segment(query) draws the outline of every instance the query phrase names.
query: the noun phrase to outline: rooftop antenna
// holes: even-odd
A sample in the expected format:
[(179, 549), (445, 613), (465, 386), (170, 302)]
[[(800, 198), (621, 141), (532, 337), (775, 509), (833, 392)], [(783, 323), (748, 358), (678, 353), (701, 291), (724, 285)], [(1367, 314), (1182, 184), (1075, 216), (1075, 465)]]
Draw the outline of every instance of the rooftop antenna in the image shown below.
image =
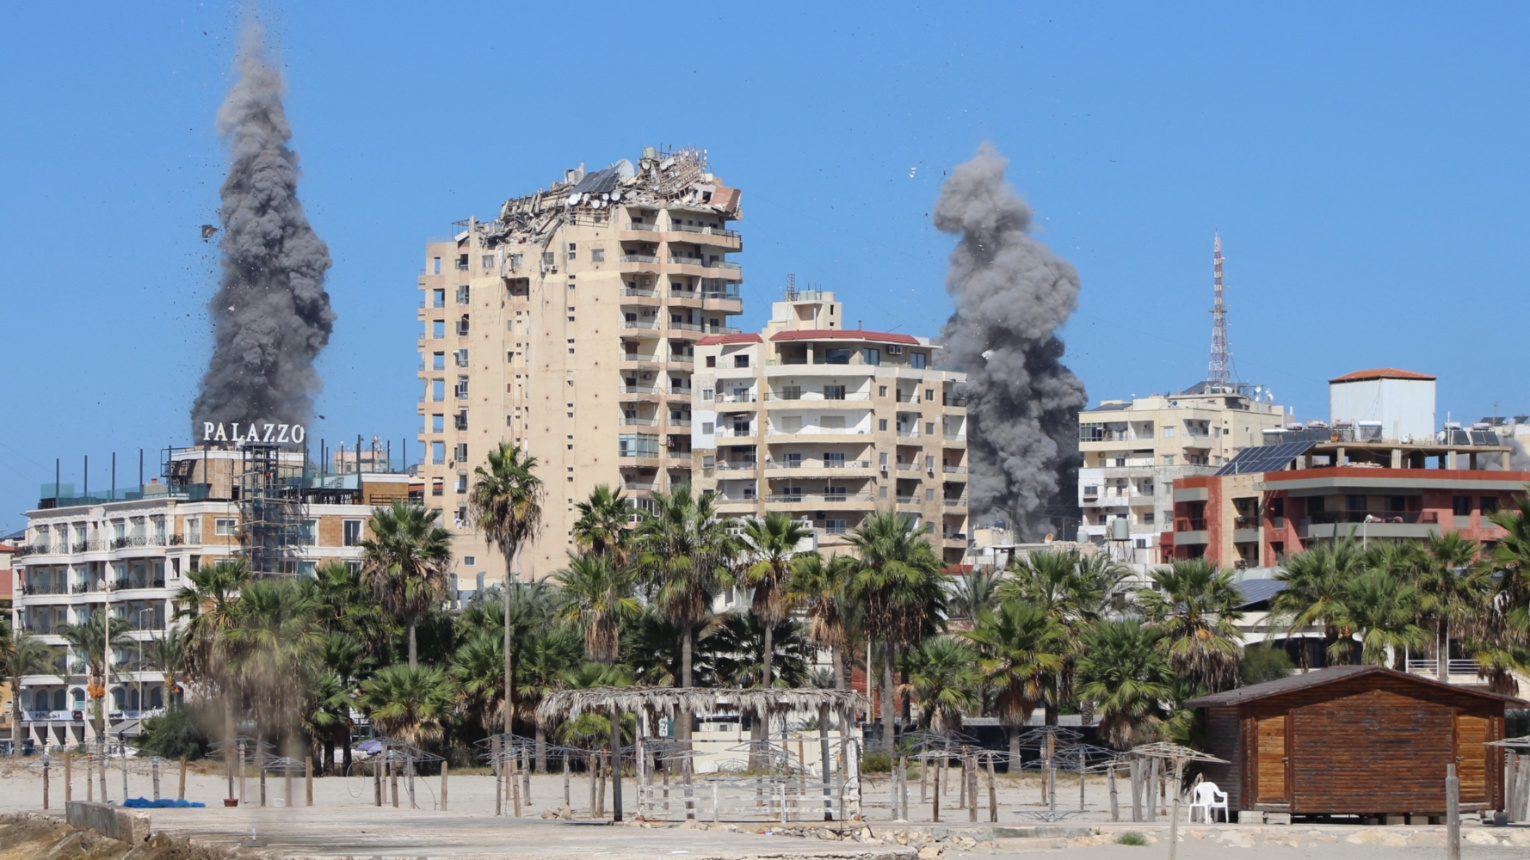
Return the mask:
[(1208, 381), (1214, 387), (1226, 388), (1230, 383), (1230, 355), (1227, 343), (1226, 320), (1226, 308), (1224, 304), (1223, 269), (1223, 258), (1221, 253), (1220, 236), (1216, 234), (1214, 240), (1214, 301), (1211, 313), (1213, 317), (1213, 326)]
[(786, 291), (786, 300), (790, 302), (796, 300), (795, 273), (789, 273)]

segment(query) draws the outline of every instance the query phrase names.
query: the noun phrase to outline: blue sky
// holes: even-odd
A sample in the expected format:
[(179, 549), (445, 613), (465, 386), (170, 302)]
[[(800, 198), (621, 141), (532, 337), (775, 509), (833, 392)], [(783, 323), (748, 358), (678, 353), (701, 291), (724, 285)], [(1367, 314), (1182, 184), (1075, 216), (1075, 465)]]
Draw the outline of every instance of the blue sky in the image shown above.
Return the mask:
[[(339, 320), (320, 367), (326, 382), (313, 437), (414, 436), (416, 279), (425, 241), (466, 216), (491, 217), (504, 197), (531, 192), (580, 162), (599, 167), (653, 144), (705, 146), (720, 177), (744, 190), (745, 326), (759, 325), (786, 278), (836, 291), (864, 326), (933, 335), (950, 310), (942, 279), (952, 241), (928, 223), (942, 174), (987, 138), (1012, 160), (1010, 178), (1038, 212), (1038, 236), (1080, 269), (1080, 309), (1063, 331), (1071, 364), (1095, 400), (1181, 388), (1204, 377), (1208, 350), (1212, 232), (1223, 235), (1234, 362), (1241, 379), (1267, 384), (1304, 419), (1326, 413), (1326, 378), (1363, 367), (1396, 366), (1438, 374), (1440, 418), (1530, 411), (1519, 348), (1527, 315), (1527, 56), (1521, 44), (1530, 8), (1522, 5), (1316, 4), (550, 4), (269, 4), (261, 11), (289, 80), (288, 108), (305, 173), (300, 195), (335, 261), (328, 285)], [(229, 84), (239, 17), (229, 4), (151, 3), (3, 6), (0, 60), (0, 283), (11, 321), (1, 342), (11, 390), (0, 416), (0, 528), (17, 528), (60, 456), (65, 480), (80, 483), (82, 455), (91, 455), (93, 487), (105, 486), (108, 456), (118, 453), (121, 482), (136, 480), (137, 451), (187, 443), (187, 413), (211, 343), (205, 310), (218, 262), (196, 227), (214, 221), (224, 160), (212, 117)]]

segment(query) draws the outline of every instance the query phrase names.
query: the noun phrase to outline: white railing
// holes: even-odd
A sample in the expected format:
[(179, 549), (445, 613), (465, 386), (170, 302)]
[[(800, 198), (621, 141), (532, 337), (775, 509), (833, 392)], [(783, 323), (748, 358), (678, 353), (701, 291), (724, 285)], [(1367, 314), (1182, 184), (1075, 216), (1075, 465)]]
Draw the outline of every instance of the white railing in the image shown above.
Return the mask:
[[(1449, 675), (1478, 675), (1481, 666), (1473, 659), (1448, 659), (1447, 664), (1447, 671)], [(1406, 663), (1408, 673), (1430, 676), (1438, 676), (1438, 663), (1436, 659), (1415, 659), (1409, 658)]]

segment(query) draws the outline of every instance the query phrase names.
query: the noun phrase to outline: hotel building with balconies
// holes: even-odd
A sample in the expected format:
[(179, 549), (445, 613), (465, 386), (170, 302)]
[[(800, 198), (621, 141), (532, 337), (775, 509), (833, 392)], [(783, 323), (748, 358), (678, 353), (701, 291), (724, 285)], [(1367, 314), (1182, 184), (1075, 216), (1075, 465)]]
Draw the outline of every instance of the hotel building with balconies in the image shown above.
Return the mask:
[(783, 511), (811, 525), (820, 552), (849, 551), (846, 535), (877, 509), (894, 510), (922, 525), (945, 561), (958, 563), (967, 547), (968, 523), (966, 413), (954, 400), (954, 388), (965, 379), (960, 371), (939, 366), (940, 345), (912, 335), (843, 328), (843, 307), (829, 291), (788, 291), (783, 301), (773, 303), (771, 319), (761, 333), (707, 335), (697, 341), (692, 424), (693, 469), (698, 490), (717, 494), (721, 514), (737, 517), (763, 516), (767, 511)]
[[(27, 512), (26, 538), (13, 557), (14, 599), (11, 609), (13, 629), (36, 635), (52, 652), (53, 672), (21, 677), (21, 738), (38, 746), (57, 747), (95, 740), (84, 660), (58, 632), (63, 625), (79, 624), (109, 606), (114, 628), (123, 623), (130, 645), (114, 649), (110, 661), (108, 723), (110, 736), (139, 734), (141, 719), (160, 713), (167, 699), (164, 676), (144, 661), (136, 645), (146, 648), (175, 624), (173, 598), (198, 567), (249, 554), (250, 513), (240, 502), (241, 472), (249, 463), (238, 445), (179, 448), (167, 452), (163, 478), (125, 488), (76, 493), (71, 484), (44, 484), (37, 508)], [(361, 540), (371, 536), (366, 524), (373, 507), (412, 497), (410, 476), (380, 472), (333, 474), (317, 471), (298, 450), (281, 452), (282, 478), (292, 501), (291, 545), (280, 548), (283, 568), (294, 575), (311, 575), (316, 566), (332, 561), (361, 565)]]

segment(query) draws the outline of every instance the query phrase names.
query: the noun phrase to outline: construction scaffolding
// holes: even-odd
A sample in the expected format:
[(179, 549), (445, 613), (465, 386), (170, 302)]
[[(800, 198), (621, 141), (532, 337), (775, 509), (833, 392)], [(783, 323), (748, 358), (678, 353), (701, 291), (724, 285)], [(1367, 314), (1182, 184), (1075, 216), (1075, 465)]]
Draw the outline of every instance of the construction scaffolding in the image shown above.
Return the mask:
[(251, 575), (256, 577), (291, 576), (297, 573), (297, 549), (305, 540), (305, 508), (302, 491), (304, 468), (301, 462), (283, 462), (281, 448), (275, 444), (243, 443), (237, 500), (240, 512), (239, 533), (242, 555), (246, 558)]

